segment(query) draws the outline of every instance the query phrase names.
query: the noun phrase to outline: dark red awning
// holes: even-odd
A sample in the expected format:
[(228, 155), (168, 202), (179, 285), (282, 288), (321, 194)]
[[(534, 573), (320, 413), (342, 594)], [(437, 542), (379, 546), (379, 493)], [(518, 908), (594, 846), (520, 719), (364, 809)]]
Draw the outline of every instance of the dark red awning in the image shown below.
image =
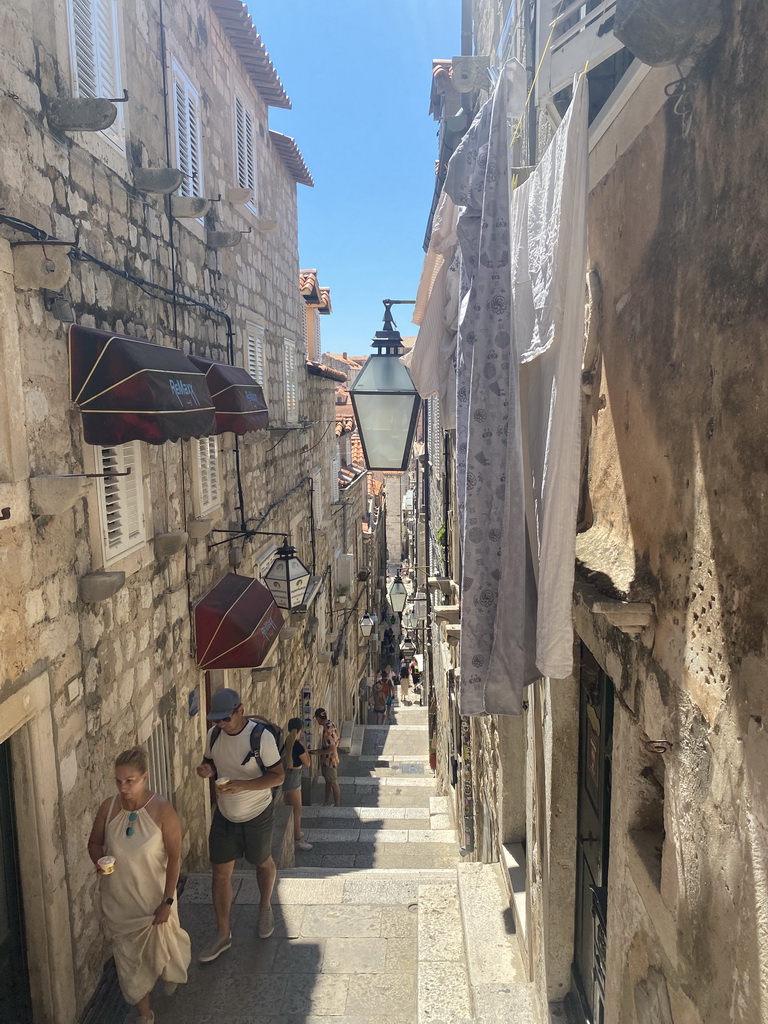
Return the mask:
[(248, 432), (267, 428), (269, 424), (268, 412), (261, 385), (254, 380), (243, 367), (212, 361), (202, 357), (190, 355), (189, 360), (206, 375), (206, 380), (216, 411), (216, 434), (230, 431), (240, 435)]
[(109, 446), (139, 440), (154, 444), (209, 435), (215, 433), (215, 409), (204, 375), (181, 351), (125, 336), (72, 324), (69, 333), (70, 397), (81, 409), (85, 441), (92, 445)]
[(254, 578), (228, 573), (194, 606), (196, 649), (196, 663), (206, 669), (244, 668), (260, 666), (278, 635), (284, 623), (283, 615), (265, 586)]

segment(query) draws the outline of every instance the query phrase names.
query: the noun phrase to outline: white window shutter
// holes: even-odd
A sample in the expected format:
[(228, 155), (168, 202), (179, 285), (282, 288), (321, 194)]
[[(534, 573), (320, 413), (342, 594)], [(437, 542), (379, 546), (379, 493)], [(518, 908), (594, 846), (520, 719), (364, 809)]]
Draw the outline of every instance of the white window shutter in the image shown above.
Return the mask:
[(353, 584), (354, 564), (354, 553), (336, 553), (336, 584), (337, 588), (351, 588)]
[[(116, 0), (69, 0), (69, 15), (72, 62), (75, 95), (90, 98), (119, 98), (122, 92), (122, 79), (120, 62), (119, 21)], [(112, 126), (105, 130), (105, 134), (123, 146), (123, 105), (117, 105), (118, 115)]]
[(335, 504), (340, 501), (339, 484), (340, 458), (338, 452), (331, 457), (330, 478), (330, 484), (331, 502)]
[(175, 60), (172, 65), (173, 100), (177, 166), (185, 175), (179, 190), (181, 196), (203, 196), (203, 188), (201, 142), (201, 114), (199, 94)]
[(203, 515), (217, 507), (221, 504), (221, 495), (218, 460), (218, 447), (216, 435), (197, 439), (198, 476), (199, 484), (200, 513)]
[(296, 360), (296, 347), (294, 342), (284, 338), (284, 370), (286, 422), (295, 422), (298, 417), (298, 406)]
[(254, 193), (254, 200), (256, 187), (255, 132), (255, 117), (252, 111), (247, 108), (240, 98), (235, 97), (235, 143), (237, 182), (240, 187), (251, 189)]
[(100, 511), (105, 565), (144, 543), (145, 535), (142, 474), (139, 442), (135, 441), (124, 445), (97, 449), (99, 472), (106, 474), (131, 472), (124, 476), (107, 476), (100, 478), (99, 485)]
[(246, 368), (251, 376), (264, 387), (265, 382), (264, 359), (264, 328), (247, 321), (246, 328), (247, 335), (246, 348)]

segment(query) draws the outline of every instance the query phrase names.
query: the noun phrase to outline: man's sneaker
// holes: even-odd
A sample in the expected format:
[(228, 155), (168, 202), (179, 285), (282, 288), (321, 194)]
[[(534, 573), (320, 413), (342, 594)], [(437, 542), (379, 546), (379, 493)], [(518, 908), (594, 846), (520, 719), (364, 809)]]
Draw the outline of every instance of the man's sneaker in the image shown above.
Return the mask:
[(295, 840), (295, 848), (304, 851), (308, 851), (313, 849), (313, 845), (303, 839)]
[(260, 909), (258, 923), (258, 937), (265, 939), (271, 936), (274, 931), (274, 918), (272, 906)]
[(211, 962), (231, 947), (232, 943), (231, 933), (226, 937), (222, 937), (218, 936), (212, 943), (201, 951), (198, 958), (201, 963)]

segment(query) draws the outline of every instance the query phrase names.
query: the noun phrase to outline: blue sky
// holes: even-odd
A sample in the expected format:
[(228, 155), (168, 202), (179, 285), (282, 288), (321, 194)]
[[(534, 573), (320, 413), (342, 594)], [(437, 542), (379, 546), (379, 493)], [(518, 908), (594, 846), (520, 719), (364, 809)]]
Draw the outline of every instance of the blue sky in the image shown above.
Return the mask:
[[(432, 58), (449, 58), (460, 51), (460, 0), (247, 0), (251, 15), (294, 107), (289, 111), (270, 108), (270, 127), (294, 137), (316, 182), (313, 189), (298, 185), (300, 266), (318, 268), (320, 284), (331, 288), (333, 314), (322, 321), (322, 344), (325, 351), (369, 354), (372, 335), (381, 325), (383, 298), (414, 299), (424, 256), (422, 244), (433, 191), (438, 124), (428, 115)], [(416, 334), (408, 306), (394, 311), (402, 335)]]

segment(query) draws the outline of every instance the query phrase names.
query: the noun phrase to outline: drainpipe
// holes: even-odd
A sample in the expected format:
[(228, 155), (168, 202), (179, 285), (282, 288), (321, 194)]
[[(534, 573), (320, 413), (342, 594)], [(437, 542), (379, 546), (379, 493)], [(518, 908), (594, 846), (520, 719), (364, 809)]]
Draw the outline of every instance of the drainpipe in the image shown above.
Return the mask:
[(472, 14), (473, 0), (462, 0), (461, 15), (461, 56), (471, 56), (473, 52), (473, 21)]

